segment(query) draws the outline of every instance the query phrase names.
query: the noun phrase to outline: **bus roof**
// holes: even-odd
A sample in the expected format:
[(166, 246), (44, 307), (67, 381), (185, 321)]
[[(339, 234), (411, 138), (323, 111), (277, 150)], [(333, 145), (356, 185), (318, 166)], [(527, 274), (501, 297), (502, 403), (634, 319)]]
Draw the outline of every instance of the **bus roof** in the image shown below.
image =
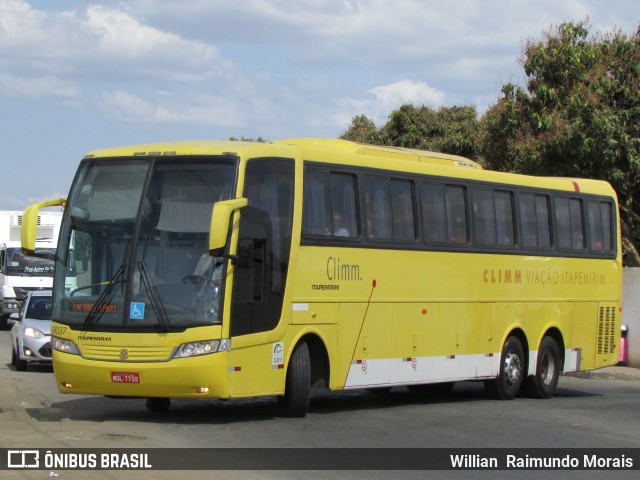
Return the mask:
[(421, 150), (396, 147), (361, 144), (349, 141), (336, 139), (314, 138), (294, 138), (271, 142), (275, 144), (280, 144), (327, 150), (340, 151), (347, 153), (366, 155), (370, 155), (401, 160), (421, 162), (478, 169), (482, 169), (481, 165), (471, 160), (461, 156)]
[(187, 141), (167, 142), (117, 147), (91, 151), (84, 158), (120, 156), (129, 156), (178, 155), (218, 153), (222, 150), (231, 153), (235, 153), (239, 150), (269, 148), (268, 145), (278, 145), (308, 149), (376, 156), (403, 160), (479, 169), (483, 168), (477, 163), (462, 156), (397, 147), (368, 145), (338, 139), (316, 138), (294, 138), (268, 142), (226, 141)]
[[(216, 141), (210, 140), (163, 142), (110, 148), (90, 151), (84, 159), (128, 156), (132, 157), (187, 155), (215, 155), (226, 154), (247, 156), (280, 156), (301, 157), (311, 160), (327, 159), (330, 163), (350, 164), (418, 173), (424, 173), (455, 178), (471, 179), (513, 185), (550, 188), (560, 190), (616, 196), (609, 183), (600, 180), (552, 177), (539, 177), (485, 170), (476, 162), (461, 156), (406, 148), (362, 144), (340, 139), (316, 138), (292, 138), (268, 142), (234, 141)], [(346, 163), (334, 154), (343, 154), (349, 157)], [(408, 162), (390, 164), (389, 159)], [(419, 167), (415, 163), (425, 165)]]

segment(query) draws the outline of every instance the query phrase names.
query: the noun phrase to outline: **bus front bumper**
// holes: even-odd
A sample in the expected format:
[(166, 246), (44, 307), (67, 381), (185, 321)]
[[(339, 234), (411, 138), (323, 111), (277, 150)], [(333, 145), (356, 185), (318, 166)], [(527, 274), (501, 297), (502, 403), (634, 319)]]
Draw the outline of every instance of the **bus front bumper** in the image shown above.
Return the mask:
[(55, 378), (58, 389), (61, 393), (72, 394), (85, 394), (132, 397), (204, 398), (229, 398), (227, 362), (226, 352), (221, 352), (189, 358), (181, 358), (163, 362), (114, 362), (86, 360), (77, 355), (54, 351), (53, 360)]

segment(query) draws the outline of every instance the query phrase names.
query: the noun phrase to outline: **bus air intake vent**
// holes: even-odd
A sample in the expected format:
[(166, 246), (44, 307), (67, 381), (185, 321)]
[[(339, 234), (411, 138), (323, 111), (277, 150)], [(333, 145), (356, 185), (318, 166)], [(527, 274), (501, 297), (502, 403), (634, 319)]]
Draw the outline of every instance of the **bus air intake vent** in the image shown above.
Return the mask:
[(597, 354), (609, 354), (614, 352), (616, 341), (615, 331), (616, 319), (616, 308), (612, 306), (610, 307), (600, 307), (599, 314), (597, 348)]

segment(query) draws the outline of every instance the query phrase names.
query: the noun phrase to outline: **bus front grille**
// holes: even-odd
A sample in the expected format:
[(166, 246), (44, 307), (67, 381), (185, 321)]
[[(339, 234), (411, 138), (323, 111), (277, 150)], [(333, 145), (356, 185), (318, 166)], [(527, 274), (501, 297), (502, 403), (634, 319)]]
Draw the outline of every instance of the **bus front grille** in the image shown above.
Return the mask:
[(135, 346), (127, 347), (106, 346), (84, 345), (80, 345), (81, 354), (85, 359), (108, 361), (131, 362), (148, 362), (167, 361), (171, 358), (173, 351), (173, 347), (154, 346), (150, 347)]

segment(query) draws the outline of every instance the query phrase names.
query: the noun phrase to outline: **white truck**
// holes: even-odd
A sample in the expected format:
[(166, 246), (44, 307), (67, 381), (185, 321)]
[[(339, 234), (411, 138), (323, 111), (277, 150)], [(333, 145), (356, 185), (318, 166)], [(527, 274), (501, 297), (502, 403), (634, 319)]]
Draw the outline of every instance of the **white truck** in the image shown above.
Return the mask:
[(39, 213), (35, 256), (25, 256), (22, 252), (20, 240), (20, 229), (22, 221), (22, 211), (0, 211), (0, 329), (6, 329), (9, 316), (18, 311), (25, 296), (29, 291), (38, 290), (51, 290), (53, 283), (53, 277), (55, 265), (54, 260), (57, 243), (62, 217), (62, 212), (53, 211), (49, 212), (44, 211)]

